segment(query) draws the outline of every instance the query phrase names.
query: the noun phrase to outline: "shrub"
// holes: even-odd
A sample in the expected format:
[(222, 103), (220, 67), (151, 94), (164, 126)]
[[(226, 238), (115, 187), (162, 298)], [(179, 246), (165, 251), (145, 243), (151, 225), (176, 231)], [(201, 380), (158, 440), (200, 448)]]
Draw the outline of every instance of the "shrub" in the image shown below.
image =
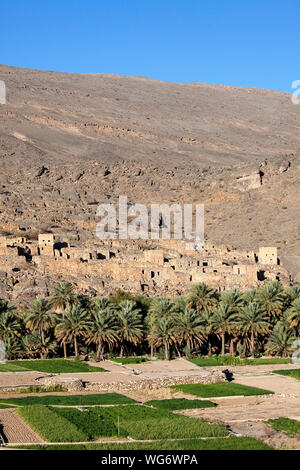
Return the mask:
[(24, 393), (37, 393), (56, 392), (66, 392), (67, 388), (63, 386), (58, 384), (53, 384), (55, 385), (45, 386), (31, 386), (24, 388), (18, 389), (17, 392), (21, 394)]

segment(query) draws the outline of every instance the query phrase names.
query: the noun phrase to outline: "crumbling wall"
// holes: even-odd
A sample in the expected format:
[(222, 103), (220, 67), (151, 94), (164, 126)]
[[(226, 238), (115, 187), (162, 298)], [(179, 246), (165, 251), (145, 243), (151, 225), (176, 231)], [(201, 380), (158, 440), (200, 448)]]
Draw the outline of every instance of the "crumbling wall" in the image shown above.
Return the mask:
[(277, 265), (278, 263), (278, 257), (277, 248), (275, 247), (260, 247), (259, 249), (258, 258), (258, 262), (263, 265)]

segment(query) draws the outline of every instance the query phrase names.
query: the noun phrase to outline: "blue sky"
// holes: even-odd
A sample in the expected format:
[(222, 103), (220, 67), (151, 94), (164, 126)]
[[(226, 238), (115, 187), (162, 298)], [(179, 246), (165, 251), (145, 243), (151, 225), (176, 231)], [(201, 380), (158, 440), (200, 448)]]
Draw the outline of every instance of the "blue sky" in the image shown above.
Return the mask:
[(57, 71), (87, 73), (113, 73), (127, 75), (137, 75), (162, 80), (178, 82), (199, 82), (267, 88), (291, 92), (291, 82), (300, 78), (299, 28), (300, 18), (300, 0), (294, 0), (0, 0), (1, 27), (0, 32), (0, 64)]

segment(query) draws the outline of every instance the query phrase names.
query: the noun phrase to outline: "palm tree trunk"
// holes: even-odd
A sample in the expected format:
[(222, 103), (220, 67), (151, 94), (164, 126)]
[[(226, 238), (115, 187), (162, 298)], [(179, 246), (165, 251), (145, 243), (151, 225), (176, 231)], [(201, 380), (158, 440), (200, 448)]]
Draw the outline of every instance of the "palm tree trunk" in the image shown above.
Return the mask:
[(97, 360), (99, 360), (103, 361), (103, 346), (102, 341), (99, 341), (97, 349)]
[(253, 357), (254, 353), (255, 343), (254, 334), (252, 330), (251, 337), (251, 354)]
[(74, 343), (75, 355), (77, 358), (78, 354), (78, 347), (76, 334), (74, 338)]
[(175, 347), (178, 357), (181, 358), (181, 354), (176, 343), (175, 342)]
[(165, 360), (167, 360), (168, 362), (169, 358), (168, 343), (167, 341), (164, 343), (165, 349)]
[(63, 339), (62, 345), (63, 343), (64, 358), (67, 359), (67, 350), (65, 341)]
[(212, 344), (210, 339), (208, 339), (208, 356), (211, 356), (212, 354)]
[(187, 350), (189, 356), (190, 354), (191, 348), (191, 344), (189, 338), (187, 341)]
[(225, 355), (225, 333), (222, 333), (221, 336), (222, 343), (222, 347), (221, 354), (224, 355)]
[(235, 339), (231, 338), (230, 343), (230, 355), (233, 356), (234, 356), (234, 340)]
[[(63, 347), (64, 357), (66, 360), (67, 356), (67, 350), (65, 341), (63, 341)], [(62, 317), (64, 320), (65, 316), (65, 312), (66, 311), (62, 310)]]

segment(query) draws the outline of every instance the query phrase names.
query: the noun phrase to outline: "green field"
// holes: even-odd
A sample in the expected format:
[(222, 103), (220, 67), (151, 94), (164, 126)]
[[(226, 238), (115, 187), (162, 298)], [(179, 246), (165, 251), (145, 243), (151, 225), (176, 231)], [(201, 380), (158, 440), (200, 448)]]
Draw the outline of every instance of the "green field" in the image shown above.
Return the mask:
[(46, 360), (33, 360), (15, 361), (11, 361), (3, 365), (0, 365), (0, 372), (8, 372), (35, 371), (49, 373), (63, 373), (84, 372), (82, 373), (91, 372), (104, 372), (104, 369), (97, 367), (93, 367), (87, 364), (82, 362), (69, 360), (59, 359), (50, 359)]
[(110, 361), (121, 364), (138, 364), (148, 362), (150, 361), (146, 358), (142, 357), (129, 357), (127, 358), (110, 358)]
[(88, 408), (81, 410), (74, 408), (55, 407), (50, 408), (44, 405), (33, 405), (17, 409), (20, 416), (44, 439), (48, 442), (84, 442), (98, 438), (113, 437), (130, 437), (136, 440), (152, 440), (210, 437), (224, 437), (228, 435), (228, 431), (224, 426), (211, 424), (201, 419), (187, 417), (171, 413), (166, 410), (151, 408), (140, 405), (116, 406), (103, 408), (99, 407)]
[(273, 371), (273, 373), (285, 376), (289, 376), (296, 379), (300, 380), (300, 369), (292, 369), (290, 370), (283, 370)]
[(21, 446), (16, 448), (20, 449), (43, 450), (271, 450), (272, 448), (261, 442), (252, 438), (246, 437), (235, 437), (233, 436), (229, 438), (219, 438), (208, 440), (193, 439), (181, 441), (180, 440), (170, 441), (166, 440), (154, 442), (118, 443), (108, 443), (102, 444), (94, 443), (83, 445), (52, 445), (42, 446), (38, 445), (30, 446)]
[(3, 409), (12, 408), (15, 406), (11, 405), (5, 404), (0, 404), (0, 410)]
[(273, 394), (274, 392), (262, 389), (242, 385), (230, 382), (219, 382), (212, 384), (205, 384), (207, 385), (199, 384), (176, 385), (169, 388), (171, 388), (191, 395), (198, 396), (205, 398), (219, 397), (236, 396), (251, 396), (258, 395)]
[(268, 420), (267, 422), (275, 429), (279, 431), (283, 431), (287, 434), (292, 437), (300, 438), (300, 422), (292, 419), (286, 418), (277, 418), (279, 419)]
[(181, 398), (179, 399), (151, 400), (144, 405), (152, 406), (159, 409), (168, 410), (178, 410), (191, 409), (206, 408), (218, 406), (216, 404), (206, 400), (190, 400)]
[(41, 405), (36, 405), (32, 406), (26, 406), (17, 410), (18, 414), (30, 425), (32, 429), (36, 432), (45, 440), (49, 442), (83, 442), (88, 441), (88, 436), (76, 427), (76, 425), (53, 412), (52, 410), (45, 406)]
[(34, 396), (15, 398), (10, 398), (0, 399), (0, 404), (7, 404), (7, 403), (19, 406), (36, 405), (54, 405), (77, 406), (101, 405), (132, 404), (136, 402), (134, 400), (117, 393), (108, 393), (106, 394), (73, 395), (64, 396), (62, 395), (54, 395)]
[(237, 357), (227, 356), (212, 356), (203, 358), (201, 357), (193, 359), (189, 361), (201, 367), (219, 366), (234, 365), (260, 365), (281, 364), (286, 364), (290, 363), (290, 358), (272, 358), (270, 359), (266, 358), (246, 359), (241, 359)]
[(222, 437), (227, 435), (228, 433), (225, 427), (210, 424), (200, 419), (186, 417), (174, 414), (161, 410), (147, 408), (143, 406), (116, 407), (110, 408), (93, 408), (83, 412), (75, 409), (63, 408), (55, 408), (54, 412), (68, 420), (74, 424), (91, 439), (103, 437), (118, 437), (118, 422), (120, 437), (130, 437), (136, 440), (189, 438), (202, 437)]
[[(22, 372), (27, 371), (29, 370), (24, 367), (23, 367), (16, 362), (8, 362), (4, 364), (1, 363), (0, 366), (0, 372)], [(21, 364), (21, 362), (18, 363)]]

